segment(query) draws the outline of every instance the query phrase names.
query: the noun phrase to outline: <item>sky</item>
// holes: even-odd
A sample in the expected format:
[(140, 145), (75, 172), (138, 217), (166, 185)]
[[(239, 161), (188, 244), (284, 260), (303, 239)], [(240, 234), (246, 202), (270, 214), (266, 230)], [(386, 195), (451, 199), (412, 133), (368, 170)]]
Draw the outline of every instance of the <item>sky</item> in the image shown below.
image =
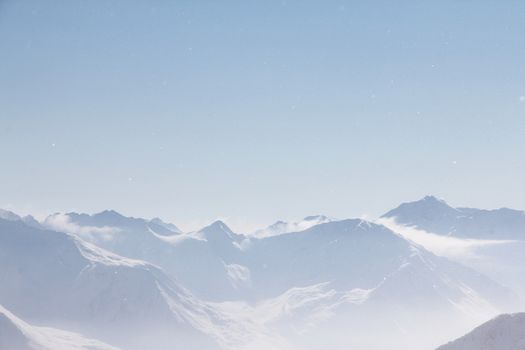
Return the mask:
[(96, 212), (111, 208), (128, 215), (148, 218), (159, 216), (189, 230), (221, 218), (241, 232), (281, 219), (288, 220), (319, 213), (335, 217), (376, 217), (401, 203), (432, 194), (458, 206), (525, 208), (525, 1), (426, 1), (210, 1), (58, 0), (50, 2), (35, 0), (0, 0), (0, 207), (24, 214), (42, 215), (58, 211)]

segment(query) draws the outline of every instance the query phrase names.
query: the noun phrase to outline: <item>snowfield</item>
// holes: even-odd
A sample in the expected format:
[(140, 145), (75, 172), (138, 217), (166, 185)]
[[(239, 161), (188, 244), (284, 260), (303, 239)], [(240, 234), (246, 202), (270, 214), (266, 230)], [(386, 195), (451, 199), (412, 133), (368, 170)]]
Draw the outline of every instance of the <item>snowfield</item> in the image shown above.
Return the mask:
[(92, 339), (88, 339), (78, 334), (72, 333), (57, 329), (45, 327), (36, 327), (28, 324), (15, 316), (0, 305), (0, 349), (5, 350), (118, 350), (117, 348)]

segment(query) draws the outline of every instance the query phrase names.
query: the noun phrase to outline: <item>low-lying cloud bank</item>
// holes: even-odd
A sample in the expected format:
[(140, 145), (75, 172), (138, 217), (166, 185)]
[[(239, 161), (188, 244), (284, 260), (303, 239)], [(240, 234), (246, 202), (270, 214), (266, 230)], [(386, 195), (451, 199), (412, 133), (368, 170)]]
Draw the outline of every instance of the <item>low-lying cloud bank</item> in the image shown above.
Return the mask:
[(515, 243), (515, 241), (509, 240), (492, 240), (470, 239), (464, 239), (453, 237), (449, 237), (428, 232), (414, 227), (398, 224), (394, 218), (379, 218), (375, 223), (383, 225), (407, 239), (421, 246), (437, 255), (453, 259), (473, 259), (478, 257), (477, 253), (478, 249), (489, 246), (509, 244)]
[(57, 213), (49, 216), (43, 220), (41, 224), (48, 229), (75, 234), (80, 236), (85, 239), (92, 240), (94, 239), (107, 241), (112, 239), (114, 234), (120, 232), (120, 229), (116, 227), (104, 226), (100, 227), (92, 226), (82, 226), (72, 222), (69, 216), (65, 214)]

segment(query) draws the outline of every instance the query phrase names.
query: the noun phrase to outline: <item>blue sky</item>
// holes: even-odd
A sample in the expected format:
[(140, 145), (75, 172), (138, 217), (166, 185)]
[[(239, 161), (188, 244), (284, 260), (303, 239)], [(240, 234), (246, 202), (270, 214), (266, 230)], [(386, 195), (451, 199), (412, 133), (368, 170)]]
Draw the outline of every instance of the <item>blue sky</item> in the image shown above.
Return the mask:
[(376, 216), (400, 203), (432, 193), (457, 205), (525, 208), (525, 3), (521, 1), (204, 1), (57, 0), (52, 2), (4, 0), (0, 4), (0, 148), (3, 157), (0, 175), (0, 206), (26, 214), (73, 210), (89, 212), (110, 208), (135, 216), (161, 216), (189, 229), (221, 217), (241, 231), (279, 219), (295, 219), (318, 212), (337, 217)]

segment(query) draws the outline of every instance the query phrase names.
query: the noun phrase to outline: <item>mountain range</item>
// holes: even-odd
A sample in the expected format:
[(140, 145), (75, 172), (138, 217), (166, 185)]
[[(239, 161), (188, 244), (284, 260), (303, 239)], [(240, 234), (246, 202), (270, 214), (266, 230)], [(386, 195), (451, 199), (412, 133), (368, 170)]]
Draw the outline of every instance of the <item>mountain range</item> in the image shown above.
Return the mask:
[[(253, 234), (235, 233), (221, 220), (194, 232), (183, 232), (174, 225), (161, 220), (127, 217), (111, 209), (97, 214), (55, 213), (41, 221), (0, 210), (0, 303), (5, 309), (7, 329), (55, 329), (50, 334), (83, 334), (73, 336), (95, 338), (123, 349), (166, 349), (175, 347), (209, 349), (317, 349), (328, 346), (333, 349), (359, 348), (380, 349), (432, 349), (503, 312), (519, 311), (523, 304), (519, 275), (524, 272), (522, 265), (513, 265), (509, 255), (519, 260), (522, 235), (525, 224), (523, 212), (508, 209), (486, 210), (453, 208), (443, 201), (430, 196), (418, 201), (403, 204), (389, 212), (376, 222), (354, 219), (337, 220), (323, 216), (311, 216), (297, 222), (278, 222)], [(472, 260), (449, 257), (403, 234), (399, 227), (420, 230), (423, 234), (441, 236), (448, 240), (471, 241), (507, 241), (513, 243), (482, 246), (490, 252), (489, 259), (475, 265)], [(505, 279), (489, 269), (491, 259), (497, 260)], [(395, 222), (397, 226), (382, 225), (385, 219)]]

